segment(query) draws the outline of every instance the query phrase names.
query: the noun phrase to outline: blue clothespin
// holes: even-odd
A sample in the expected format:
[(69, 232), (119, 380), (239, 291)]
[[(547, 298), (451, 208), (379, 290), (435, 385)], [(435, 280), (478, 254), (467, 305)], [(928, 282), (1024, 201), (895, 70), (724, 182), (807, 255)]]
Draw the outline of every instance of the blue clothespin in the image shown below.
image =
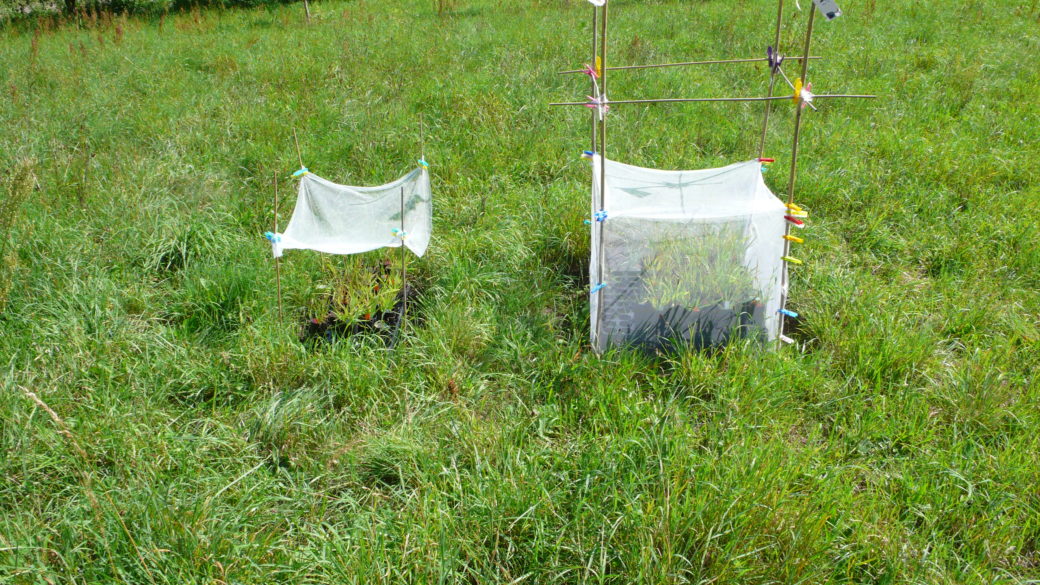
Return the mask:
[(421, 166), (425, 168), (429, 168), (429, 164), (422, 158), (421, 158), (417, 161), (420, 166)]
[(798, 318), (799, 314), (793, 311), (786, 309), (782, 308), (777, 311), (778, 313), (791, 318)]
[(268, 231), (264, 233), (264, 237), (273, 243), (277, 243), (281, 241), (281, 235), (273, 233)]
[(301, 167), (300, 169), (294, 172), (292, 176), (294, 177), (298, 177), (306, 174), (310, 172), (309, 171), (306, 167)]
[(397, 237), (402, 240), (406, 238), (407, 236), (407, 232), (398, 228), (392, 228), (392, 230), (391, 230), (395, 237)]
[(587, 219), (582, 222), (586, 225), (591, 225), (592, 222), (589, 220)]
[(602, 289), (607, 286), (606, 283), (600, 283), (596, 285), (590, 290), (590, 294), (594, 294), (598, 292)]
[(607, 219), (608, 215), (606, 211), (602, 209), (594, 213), (594, 219), (599, 222), (603, 222)]
[(593, 151), (584, 150), (582, 154), (582, 158), (588, 159), (592, 159), (595, 155), (596, 153)]

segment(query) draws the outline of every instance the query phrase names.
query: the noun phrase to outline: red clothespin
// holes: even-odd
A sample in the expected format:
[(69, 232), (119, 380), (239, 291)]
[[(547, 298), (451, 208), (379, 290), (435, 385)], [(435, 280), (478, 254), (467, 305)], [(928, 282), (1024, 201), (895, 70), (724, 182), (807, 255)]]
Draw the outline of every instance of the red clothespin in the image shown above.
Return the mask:
[(784, 219), (793, 225), (798, 228), (805, 228), (805, 222), (801, 220), (790, 215), (784, 215)]

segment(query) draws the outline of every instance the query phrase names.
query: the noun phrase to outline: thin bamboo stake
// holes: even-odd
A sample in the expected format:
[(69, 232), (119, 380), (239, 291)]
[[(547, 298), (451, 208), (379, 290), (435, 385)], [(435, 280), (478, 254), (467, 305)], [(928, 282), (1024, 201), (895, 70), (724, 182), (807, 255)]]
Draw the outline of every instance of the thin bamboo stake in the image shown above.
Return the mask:
[(295, 145), (298, 155), (301, 170), (303, 167), (304, 169), (304, 165), (302, 159), (302, 152), (300, 148), (295, 127), (293, 127), (293, 136)]
[[(768, 58), (746, 58), (744, 59), (710, 60), (702, 61), (694, 61), (641, 65), (619, 66), (608, 68), (604, 67), (604, 71), (608, 70), (612, 71), (633, 70), (674, 67), (701, 65), (726, 64), (737, 63), (750, 63), (768, 61)], [(583, 70), (571, 70), (559, 71), (558, 74), (568, 74), (583, 73)], [(801, 61), (804, 57), (790, 57), (787, 59)], [(823, 58), (818, 56), (812, 56), (807, 59), (815, 60)]]
[[(284, 321), (282, 305), (282, 298), (280, 276), (280, 258), (276, 256), (275, 261), (276, 282), (279, 322), (284, 326)], [(278, 175), (277, 171), (273, 172), (274, 184), (273, 233), (278, 235), (278, 216), (279, 202)]]
[[(622, 100), (611, 100), (607, 102), (608, 105), (650, 103), (675, 103), (698, 102), (753, 102), (791, 100), (791, 96), (773, 96), (769, 97), (748, 97), (726, 98), (677, 98)], [(874, 95), (832, 94), (814, 94), (813, 99), (840, 98), (851, 98), (872, 99), (878, 97)], [(555, 102), (547, 104), (551, 106), (588, 106), (591, 102)]]
[[(802, 109), (799, 104), (796, 104), (796, 112), (794, 132), (792, 147), (792, 160), (791, 164), (788, 188), (788, 204), (793, 203), (795, 188), (797, 165), (797, 161), (799, 141)], [(816, 10), (815, 6), (811, 6), (808, 24), (805, 39), (805, 52), (808, 53), (812, 36), (814, 19)], [(802, 73), (802, 78), (803, 83), (807, 83), (807, 63), (803, 62)], [(825, 96), (814, 96), (814, 98)], [(840, 96), (843, 97), (852, 97), (850, 96)]]
[[(763, 122), (758, 153), (758, 158), (764, 157), (768, 126), (771, 109), (771, 102), (766, 102), (765, 105)], [(775, 36), (773, 49), (779, 56), (783, 13), (783, 0), (778, 0), (778, 8), (775, 29)], [(775, 85), (777, 72), (777, 68), (770, 67), (770, 80), (768, 92), (767, 96), (772, 97)]]
[[(617, 100), (610, 100), (607, 105), (626, 104), (651, 103), (672, 103), (695, 102), (735, 102), (758, 101), (790, 99), (790, 96), (776, 96), (774, 97), (724, 98), (675, 98), (653, 99)], [(549, 103), (550, 106), (588, 106), (591, 102), (586, 101), (582, 102), (557, 102)]]
[(400, 321), (398, 325), (399, 334), (403, 334), (406, 326), (408, 294), (407, 275), (406, 265), (407, 263), (407, 258), (405, 242), (405, 192), (404, 187), (402, 184), (400, 195), (400, 202), (401, 218), (400, 227), (402, 274), (402, 309)]
[[(600, 65), (602, 66), (600, 84), (601, 93), (599, 98), (605, 102), (607, 98), (607, 32), (609, 3), (604, 3), (603, 8), (603, 15), (600, 32)], [(605, 209), (605, 168), (607, 153), (607, 113), (604, 108), (600, 120), (600, 178), (599, 201), (596, 210)], [(597, 231), (598, 249), (598, 266), (597, 286), (603, 283), (604, 266), (605, 256), (604, 245), (603, 222), (594, 221), (593, 225), (598, 227)], [(597, 315), (594, 339), (596, 345), (594, 349), (598, 351), (600, 342), (604, 308), (604, 304), (601, 298), (597, 304)]]
[[(598, 31), (597, 24), (598, 9), (594, 4), (592, 7), (592, 24), (591, 28), (592, 48), (592, 61), (590, 65), (596, 70), (595, 63), (597, 52)], [(590, 150), (594, 152), (597, 150), (597, 110), (591, 110), (591, 141)], [(592, 96), (596, 94), (598, 87), (595, 76), (590, 78)]]
[[(797, 171), (797, 163), (801, 121), (803, 109), (800, 104), (796, 104), (796, 110), (789, 179), (787, 204), (792, 204), (794, 199)], [(809, 8), (809, 18), (804, 41), (804, 55), (808, 55), (810, 48), (816, 9), (815, 5)], [(781, 279), (781, 291), (780, 308), (785, 310), (788, 296), (787, 291), (789, 281), (787, 263), (784, 261)], [(780, 313), (779, 318), (777, 344), (778, 348), (781, 347), (786, 315)], [(807, 83), (807, 61), (803, 61), (802, 72), (802, 82)], [(789, 256), (790, 241), (784, 237), (784, 257)], [(785, 227), (785, 235), (790, 235), (791, 228), (789, 222)]]
[(425, 160), (425, 145), (424, 122), (424, 116), (422, 112), (420, 112), (419, 117), (420, 139), (421, 160)]
[(305, 11), (306, 15), (306, 21), (308, 25), (311, 23), (311, 14), (309, 8), (309, 4), (308, 0), (304, 0)]

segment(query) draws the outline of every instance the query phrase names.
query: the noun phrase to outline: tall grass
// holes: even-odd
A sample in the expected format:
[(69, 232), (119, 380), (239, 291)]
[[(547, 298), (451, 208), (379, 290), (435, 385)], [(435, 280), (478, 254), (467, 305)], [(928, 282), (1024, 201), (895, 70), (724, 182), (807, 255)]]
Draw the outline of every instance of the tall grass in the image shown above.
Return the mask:
[[(713, 582), (1025, 583), (1040, 580), (1039, 352), (1038, 141), (1038, 7), (992, 0), (848, 2), (841, 20), (819, 24), (812, 78), (817, 91), (878, 93), (877, 102), (826, 103), (806, 116), (798, 200), (812, 215), (791, 290), (798, 344), (775, 353), (739, 343), (713, 354), (589, 353), (586, 292), (588, 170), (578, 155), (587, 145), (587, 111), (548, 108), (546, 102), (584, 95), (585, 82), (555, 73), (588, 61), (585, 2), (398, 1), (327, 0), (313, 3), (310, 27), (300, 5), (27, 23), (0, 29), (0, 122), (2, 273), (6, 302), (0, 312), (0, 582), (586, 583)], [(272, 225), (271, 175), (297, 169), (293, 127), (310, 170), (342, 184), (383, 184), (415, 166), (421, 112), (434, 182), (435, 239), (427, 256), (408, 267), (424, 284), (408, 334), (394, 351), (375, 340), (302, 345), (296, 328), (331, 279), (318, 254), (291, 251), (281, 264), (286, 320), (279, 321), (269, 247), (260, 235)], [(771, 39), (773, 2), (617, 2), (611, 13), (611, 59), (623, 63), (760, 55)], [(715, 167), (754, 156), (761, 110), (755, 105), (616, 106), (608, 155), (628, 163), (663, 168)], [(611, 98), (758, 94), (768, 82), (761, 66), (618, 73), (611, 78)], [(768, 184), (783, 190), (792, 112), (779, 108), (772, 119)], [(805, 15), (791, 6), (782, 46), (798, 44)]]

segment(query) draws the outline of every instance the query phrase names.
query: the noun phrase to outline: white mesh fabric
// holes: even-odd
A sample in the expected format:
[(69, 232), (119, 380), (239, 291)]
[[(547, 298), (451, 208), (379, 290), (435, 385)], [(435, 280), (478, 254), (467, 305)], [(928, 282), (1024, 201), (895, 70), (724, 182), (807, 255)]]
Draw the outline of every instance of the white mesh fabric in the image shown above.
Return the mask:
[(723, 343), (734, 335), (772, 340), (777, 334), (780, 303), (785, 205), (765, 186), (757, 160), (720, 168), (689, 171), (663, 171), (622, 164), (593, 157), (593, 215), (600, 210), (600, 172), (605, 170), (604, 221), (593, 221), (590, 285), (606, 284), (591, 295), (590, 304), (593, 346), (601, 351), (610, 345), (637, 345), (656, 348), (678, 341), (701, 347)]
[[(424, 255), (430, 241), (432, 226), (432, 201), (429, 175), (425, 168), (420, 167), (395, 182), (375, 187), (358, 187), (335, 184), (308, 172), (301, 177), (297, 200), (292, 216), (284, 233), (278, 234), (273, 243), (274, 256), (279, 258), (286, 249), (307, 249), (334, 254), (354, 254), (385, 247), (399, 247), (402, 241), (394, 230), (404, 230), (404, 245), (418, 256)], [(402, 191), (404, 203), (404, 217), (402, 221)]]

